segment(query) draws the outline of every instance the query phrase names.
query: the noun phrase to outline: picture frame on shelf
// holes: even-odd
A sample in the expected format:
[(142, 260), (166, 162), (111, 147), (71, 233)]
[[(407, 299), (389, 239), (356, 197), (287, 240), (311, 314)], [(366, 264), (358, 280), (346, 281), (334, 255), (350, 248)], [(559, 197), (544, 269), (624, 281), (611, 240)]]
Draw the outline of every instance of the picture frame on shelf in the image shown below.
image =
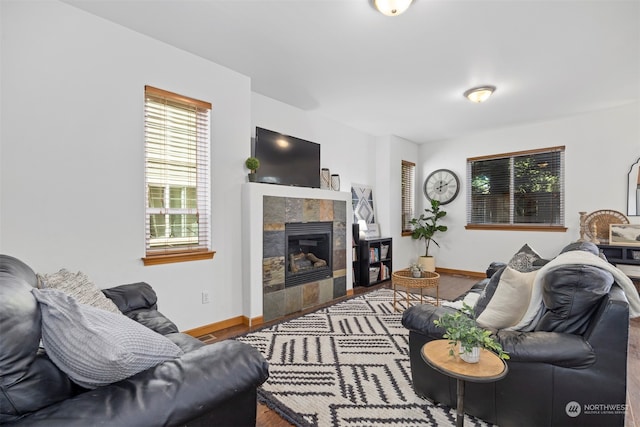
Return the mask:
[(640, 246), (640, 224), (610, 224), (609, 229), (609, 245)]
[(364, 237), (366, 240), (371, 239), (375, 239), (380, 237), (380, 233), (379, 224), (375, 223), (369, 223), (364, 231)]

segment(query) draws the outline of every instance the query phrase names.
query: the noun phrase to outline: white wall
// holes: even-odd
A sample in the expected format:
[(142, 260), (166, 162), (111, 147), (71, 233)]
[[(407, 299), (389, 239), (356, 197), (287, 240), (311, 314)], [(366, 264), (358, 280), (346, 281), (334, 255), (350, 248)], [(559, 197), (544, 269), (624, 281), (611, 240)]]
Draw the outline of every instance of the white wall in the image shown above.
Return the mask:
[[(401, 167), (403, 159), (417, 164), (419, 149), (418, 144), (396, 136), (377, 137), (375, 194), (374, 198), (382, 235), (393, 237), (393, 270), (405, 269), (412, 263), (416, 262), (419, 251), (419, 245), (409, 236), (402, 236), (402, 224), (401, 205), (402, 201), (401, 188)], [(421, 183), (416, 176), (415, 200), (419, 200), (421, 192)], [(419, 215), (418, 206), (416, 206), (416, 215)]]
[[(579, 238), (579, 211), (590, 212), (601, 209), (611, 209), (627, 213), (627, 175), (631, 166), (640, 156), (640, 108), (637, 104), (545, 122), (518, 126), (478, 133), (457, 139), (422, 145), (420, 151), (419, 186), (423, 183), (427, 175), (435, 169), (444, 168), (454, 170), (461, 180), (460, 195), (451, 203), (446, 205), (447, 216), (444, 224), (449, 225), (449, 230), (437, 238), (442, 248), (434, 248), (438, 267), (483, 272), (491, 261), (507, 261), (526, 242), (544, 257), (553, 257), (567, 244)], [(566, 145), (565, 158), (565, 224), (568, 228), (567, 233), (466, 230), (466, 158), (470, 157), (541, 148)], [(420, 210), (424, 209), (426, 198), (421, 195), (422, 206)], [(640, 222), (638, 217), (633, 217), (631, 222)]]
[[(184, 330), (242, 315), (241, 256), (241, 185), (247, 175), (242, 164), (250, 152), (250, 81), (247, 77), (59, 2), (35, 2), (2, 1), (2, 100), (1, 135), (2, 139), (0, 251), (24, 260), (38, 273), (54, 272), (61, 268), (84, 272), (101, 287), (140, 281), (150, 282), (158, 294), (160, 309)], [(213, 260), (144, 267), (140, 258), (144, 255), (143, 96), (147, 84), (213, 103), (212, 150), (213, 249), (217, 252)], [(202, 290), (210, 291), (212, 303), (201, 305)]]

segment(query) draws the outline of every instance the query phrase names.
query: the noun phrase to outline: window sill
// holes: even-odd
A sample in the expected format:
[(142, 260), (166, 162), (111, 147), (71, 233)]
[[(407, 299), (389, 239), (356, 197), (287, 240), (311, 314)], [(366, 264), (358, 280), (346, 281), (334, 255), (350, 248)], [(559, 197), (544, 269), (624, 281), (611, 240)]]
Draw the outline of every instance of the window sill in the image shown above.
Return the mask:
[(164, 264), (184, 262), (211, 259), (215, 256), (215, 251), (194, 251), (192, 252), (180, 252), (172, 253), (152, 254), (154, 255), (147, 254), (147, 256), (142, 258), (143, 264), (146, 266)]
[(529, 225), (521, 224), (523, 225), (500, 224), (467, 224), (464, 229), (471, 230), (491, 230), (514, 231), (529, 231), (552, 232), (566, 232), (568, 228), (563, 226), (535, 225)]
[(404, 236), (412, 236), (412, 231), (402, 231), (401, 235)]

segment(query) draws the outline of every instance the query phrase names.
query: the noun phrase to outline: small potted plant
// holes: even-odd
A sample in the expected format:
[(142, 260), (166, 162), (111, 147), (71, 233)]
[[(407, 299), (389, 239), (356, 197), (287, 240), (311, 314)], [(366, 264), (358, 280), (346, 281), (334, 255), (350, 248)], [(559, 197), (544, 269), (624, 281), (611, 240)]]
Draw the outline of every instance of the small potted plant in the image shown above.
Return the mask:
[(429, 251), (430, 243), (432, 242), (439, 247), (439, 245), (432, 237), (438, 232), (443, 232), (447, 231), (448, 227), (443, 225), (439, 225), (438, 221), (446, 215), (446, 211), (440, 210), (440, 201), (433, 199), (431, 202), (431, 209), (425, 209), (425, 213), (421, 214), (420, 217), (411, 219), (410, 223), (413, 227), (412, 238), (419, 240), (424, 239), (426, 243), (425, 254), (419, 258), (421, 264), (426, 271), (435, 271), (435, 261), (433, 257), (429, 255)]
[(463, 302), (463, 308), (457, 312), (443, 315), (439, 320), (434, 320), (434, 324), (446, 330), (442, 337), (449, 339), (450, 349), (449, 353), (452, 357), (459, 353), (461, 359), (469, 363), (478, 363), (480, 354), (480, 348), (484, 348), (488, 350), (493, 351), (501, 358), (506, 360), (509, 359), (508, 353), (503, 351), (502, 346), (491, 336), (491, 332), (482, 328), (477, 325), (473, 309), (467, 304)]
[(414, 278), (418, 278), (422, 277), (422, 267), (418, 264), (411, 264), (409, 268), (409, 270)]
[(249, 182), (255, 182), (256, 180), (256, 171), (259, 167), (260, 165), (260, 161), (255, 157), (250, 157), (245, 160), (245, 165), (251, 172), (248, 174)]

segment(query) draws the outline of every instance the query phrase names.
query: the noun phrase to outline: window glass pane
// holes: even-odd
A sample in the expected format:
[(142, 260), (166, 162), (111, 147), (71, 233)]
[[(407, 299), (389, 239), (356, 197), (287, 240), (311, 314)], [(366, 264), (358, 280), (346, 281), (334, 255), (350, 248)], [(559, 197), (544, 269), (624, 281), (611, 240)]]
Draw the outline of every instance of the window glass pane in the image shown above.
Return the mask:
[(169, 215), (171, 227), (171, 238), (198, 238), (198, 226), (197, 215), (189, 214), (173, 214)]
[(166, 226), (166, 222), (165, 215), (161, 214), (151, 214), (150, 217), (150, 236), (152, 239), (161, 238), (165, 238), (167, 229)]
[(195, 187), (177, 187), (171, 186), (169, 192), (170, 190), (170, 208), (185, 209), (195, 209), (197, 206), (197, 201), (196, 196), (197, 192)]
[(549, 224), (557, 222), (560, 215), (560, 193), (559, 189), (560, 173), (559, 153), (544, 153), (527, 156), (515, 157), (514, 162), (514, 223), (542, 223)]
[(471, 222), (480, 224), (493, 223), (509, 223), (510, 219), (510, 191), (509, 187), (510, 165), (510, 160), (506, 158), (478, 162), (474, 162), (471, 167)]
[(160, 208), (164, 207), (164, 188), (156, 186), (149, 186), (149, 207), (156, 208)]

